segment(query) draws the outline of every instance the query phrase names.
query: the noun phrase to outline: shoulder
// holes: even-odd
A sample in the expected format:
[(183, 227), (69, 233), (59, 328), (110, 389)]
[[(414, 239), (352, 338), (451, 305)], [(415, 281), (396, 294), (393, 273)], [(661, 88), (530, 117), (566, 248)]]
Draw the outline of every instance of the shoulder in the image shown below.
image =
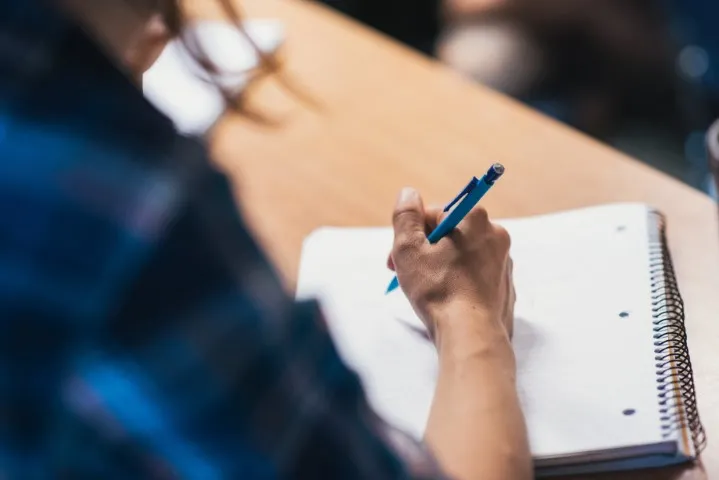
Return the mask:
[(0, 208), (5, 214), (0, 215), (0, 259), (13, 259), (13, 275), (8, 278), (7, 288), (22, 290), (23, 296), (36, 300), (29, 308), (45, 305), (54, 312), (63, 311), (72, 318), (102, 316), (114, 296), (141, 266), (167, 233), (169, 225), (189, 207), (198, 185), (225, 182), (209, 163), (204, 146), (198, 140), (172, 135), (161, 145), (140, 148), (123, 135), (95, 135), (92, 129), (73, 128), (44, 115), (11, 115), (0, 113)]

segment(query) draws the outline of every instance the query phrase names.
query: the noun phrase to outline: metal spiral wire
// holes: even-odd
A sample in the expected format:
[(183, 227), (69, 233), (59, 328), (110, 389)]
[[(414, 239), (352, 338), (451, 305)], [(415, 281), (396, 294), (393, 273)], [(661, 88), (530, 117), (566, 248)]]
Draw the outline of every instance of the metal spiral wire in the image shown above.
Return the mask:
[(689, 431), (697, 455), (706, 447), (706, 435), (700, 420), (696, 402), (696, 395), (684, 321), (684, 305), (678, 287), (670, 255), (667, 248), (664, 217), (655, 211), (652, 215), (652, 222), (655, 228), (650, 228), (650, 264), (655, 362), (660, 415), (663, 436), (668, 437), (679, 431)]

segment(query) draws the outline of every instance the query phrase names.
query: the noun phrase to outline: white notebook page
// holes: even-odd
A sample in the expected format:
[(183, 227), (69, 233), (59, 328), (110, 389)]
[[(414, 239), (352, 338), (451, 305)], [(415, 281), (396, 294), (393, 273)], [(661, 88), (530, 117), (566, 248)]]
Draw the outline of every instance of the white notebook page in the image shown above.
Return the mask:
[[(534, 458), (551, 458), (596, 451), (660, 443), (662, 439), (659, 416), (653, 350), (648, 241), (648, 208), (640, 204), (619, 204), (518, 220), (501, 221), (512, 234), (515, 284), (517, 292), (514, 347), (518, 363), (518, 389), (528, 425), (531, 446)], [(298, 287), (298, 297), (318, 297), (324, 307), (333, 336), (344, 358), (361, 375), (371, 404), (387, 421), (421, 438), (428, 417), (437, 371), (436, 354), (432, 345), (404, 324), (421, 325), (400, 291), (385, 297), (384, 290), (392, 275), (384, 266), (392, 241), (391, 229), (371, 229), (321, 229), (309, 237), (305, 243)]]

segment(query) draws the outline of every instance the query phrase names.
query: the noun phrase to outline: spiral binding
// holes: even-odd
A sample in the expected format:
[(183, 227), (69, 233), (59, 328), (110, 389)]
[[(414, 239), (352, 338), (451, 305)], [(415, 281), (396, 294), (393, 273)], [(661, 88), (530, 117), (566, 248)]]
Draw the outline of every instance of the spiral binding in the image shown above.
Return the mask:
[(652, 212), (650, 222), (654, 228), (650, 228), (650, 262), (655, 362), (657, 377), (660, 418), (662, 425), (662, 433), (665, 438), (672, 436), (675, 432), (690, 431), (696, 456), (706, 447), (706, 435), (700, 420), (696, 402), (696, 395), (684, 321), (684, 305), (678, 287), (674, 270), (669, 252), (666, 246), (665, 219), (659, 212)]

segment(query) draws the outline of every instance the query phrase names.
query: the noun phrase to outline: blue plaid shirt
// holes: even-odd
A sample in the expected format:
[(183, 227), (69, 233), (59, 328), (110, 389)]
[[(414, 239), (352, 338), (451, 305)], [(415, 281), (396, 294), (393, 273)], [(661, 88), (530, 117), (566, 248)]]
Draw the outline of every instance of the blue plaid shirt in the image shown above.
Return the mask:
[(0, 479), (137, 479), (141, 478), (244, 479), (286, 478), (333, 479), (436, 478), (436, 465), (420, 445), (385, 426), (369, 408), (357, 376), (343, 364), (328, 335), (316, 304), (292, 302), (237, 213), (228, 182), (210, 166), (202, 142), (178, 135), (169, 120), (157, 112), (81, 30), (38, 0), (0, 0)]

